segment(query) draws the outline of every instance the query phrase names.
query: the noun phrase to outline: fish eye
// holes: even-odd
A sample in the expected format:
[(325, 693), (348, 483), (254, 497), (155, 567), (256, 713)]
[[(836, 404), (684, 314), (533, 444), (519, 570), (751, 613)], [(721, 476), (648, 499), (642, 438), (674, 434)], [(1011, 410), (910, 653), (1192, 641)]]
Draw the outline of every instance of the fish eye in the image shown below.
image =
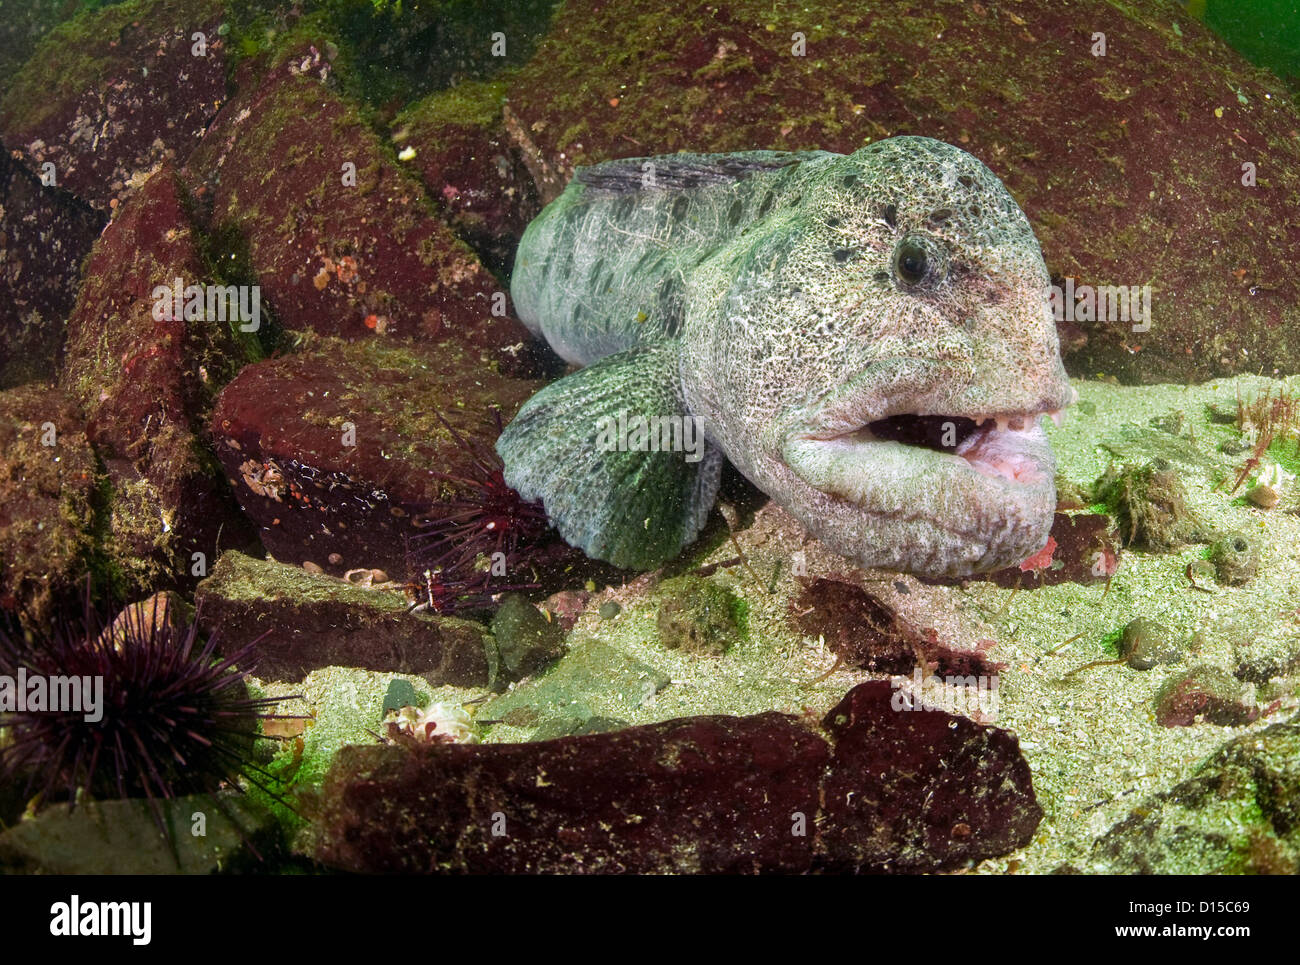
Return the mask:
[(898, 246), (895, 257), (895, 264), (898, 275), (907, 285), (915, 285), (920, 283), (925, 277), (928, 267), (928, 255), (924, 248), (914, 240), (906, 239)]
[(925, 285), (930, 286), (941, 281), (946, 273), (942, 252), (935, 250), (924, 240), (915, 236), (909, 236), (902, 239), (896, 247), (893, 258), (894, 275), (905, 288), (913, 288)]

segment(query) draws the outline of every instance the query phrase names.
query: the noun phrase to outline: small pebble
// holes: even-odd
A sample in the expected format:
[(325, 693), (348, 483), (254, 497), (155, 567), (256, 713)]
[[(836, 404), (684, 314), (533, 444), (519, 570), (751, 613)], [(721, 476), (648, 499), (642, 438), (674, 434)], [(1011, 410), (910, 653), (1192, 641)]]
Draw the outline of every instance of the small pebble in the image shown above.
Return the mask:
[(1159, 664), (1177, 663), (1183, 658), (1172, 631), (1164, 625), (1145, 617), (1139, 617), (1125, 626), (1119, 646), (1119, 652), (1131, 669), (1143, 671), (1149, 670)]
[(1238, 531), (1224, 534), (1210, 546), (1209, 559), (1215, 566), (1218, 582), (1229, 585), (1240, 585), (1255, 577), (1258, 569), (1259, 548), (1255, 539), (1247, 533)]

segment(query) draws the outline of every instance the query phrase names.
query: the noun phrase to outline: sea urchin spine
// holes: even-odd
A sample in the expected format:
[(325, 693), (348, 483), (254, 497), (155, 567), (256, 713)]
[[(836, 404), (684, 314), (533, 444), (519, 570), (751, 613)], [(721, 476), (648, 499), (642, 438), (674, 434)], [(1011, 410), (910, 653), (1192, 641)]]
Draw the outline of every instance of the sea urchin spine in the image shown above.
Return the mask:
[(87, 595), (82, 625), (59, 623), (49, 632), (26, 640), (0, 630), (0, 673), (10, 680), (102, 680), (102, 703), (97, 721), (88, 720), (81, 707), (12, 707), (0, 717), (0, 774), (9, 781), (26, 775), (28, 794), (39, 789), (41, 805), (63, 797), (74, 807), (79, 793), (94, 797), (147, 797), (156, 819), (161, 821), (159, 799), (211, 792), (242, 777), (264, 789), (267, 775), (248, 760), (262, 720), (282, 716), (269, 713), (280, 698), (249, 698), (246, 683), (253, 643), (224, 659), (217, 655), (218, 634), (201, 641), (198, 621), (174, 620), (166, 607), (147, 618), (139, 608), (129, 606), (112, 630), (106, 632)]
[[(513, 560), (521, 549), (545, 538), (551, 528), (541, 503), (525, 501), (505, 483), (501, 459), (491, 448), (466, 438), (439, 414), (439, 420), (468, 457), (468, 469), (462, 474), (434, 472), (433, 476), (454, 489), (452, 498), (431, 508), (424, 531), (409, 540), (410, 555), (418, 564), (412, 572), (434, 571), (461, 572), (472, 567), (480, 556), (501, 553)], [(501, 433), (501, 414), (494, 411), (496, 435)]]

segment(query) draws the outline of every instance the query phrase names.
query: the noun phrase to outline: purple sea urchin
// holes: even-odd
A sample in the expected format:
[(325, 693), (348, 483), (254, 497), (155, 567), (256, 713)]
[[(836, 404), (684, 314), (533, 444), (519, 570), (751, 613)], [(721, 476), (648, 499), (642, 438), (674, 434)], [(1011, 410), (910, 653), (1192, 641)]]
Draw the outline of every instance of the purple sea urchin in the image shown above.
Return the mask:
[[(7, 780), (27, 779), (26, 794), (38, 789), (42, 806), (64, 798), (74, 807), (79, 793), (95, 797), (146, 797), (161, 825), (159, 799), (209, 792), (242, 776), (264, 790), (269, 777), (249, 761), (259, 721), (280, 716), (268, 713), (280, 698), (249, 698), (246, 687), (252, 644), (223, 659), (217, 655), (217, 633), (202, 642), (197, 620), (174, 620), (166, 606), (148, 618), (141, 609), (130, 606), (109, 633), (87, 597), (82, 624), (62, 622), (45, 633), (23, 637), (0, 628), (0, 676), (27, 684), (17, 700), (0, 704), (4, 740), (0, 741), (0, 774)], [(33, 681), (76, 680), (103, 681), (95, 715), (80, 702), (32, 700)]]
[[(433, 472), (433, 476), (453, 488), (452, 498), (432, 508), (422, 532), (408, 541), (410, 554), (415, 564), (411, 573), (420, 575), (426, 570), (462, 571), (473, 567), (479, 557), (502, 553), (510, 564), (515, 564), (520, 550), (545, 538), (551, 529), (541, 502), (527, 502), (505, 483), (502, 460), (491, 447), (465, 437), (444, 418), (438, 418), (456, 442), (469, 455), (469, 469), (463, 474)], [(500, 412), (494, 412), (496, 438), (502, 429)]]

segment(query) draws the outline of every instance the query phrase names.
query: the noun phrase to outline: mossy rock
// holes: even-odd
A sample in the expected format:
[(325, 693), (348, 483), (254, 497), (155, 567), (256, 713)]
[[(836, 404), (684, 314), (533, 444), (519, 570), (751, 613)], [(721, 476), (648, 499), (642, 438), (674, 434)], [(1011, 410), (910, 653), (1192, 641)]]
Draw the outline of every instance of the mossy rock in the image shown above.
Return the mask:
[(268, 679), (300, 680), (313, 670), (330, 666), (343, 666), (398, 673), (420, 674), (435, 685), (486, 686), (491, 660), (495, 658), (495, 645), (488, 631), (476, 622), (412, 611), (402, 593), (353, 583), (272, 561), (228, 551), (198, 588), (199, 618), (206, 632), (219, 634), (219, 648), (229, 656), (252, 643), (255, 672)]
[(1177, 473), (1164, 463), (1155, 461), (1150, 463), (1110, 466), (1094, 485), (1094, 499), (1116, 518), (1124, 544), (1156, 552), (1170, 552), (1190, 542), (1204, 541), (1203, 527), (1187, 504), (1186, 493)]
[(0, 392), (0, 610), (23, 612), (38, 623), (48, 620), (60, 607), (76, 601), (92, 558), (97, 472), (95, 460), (74, 405), (62, 392), (33, 385)]
[(1148, 798), (1095, 843), (1092, 854), (1094, 870), (1124, 874), (1295, 874), (1300, 872), (1300, 720), (1294, 719), (1227, 742), (1187, 778), (1166, 792)]
[(660, 640), (665, 647), (699, 656), (719, 656), (744, 639), (744, 602), (728, 589), (715, 582), (693, 575), (685, 575), (665, 582), (660, 588), (661, 601), (656, 619)]
[(206, 422), (216, 391), (257, 353), (257, 341), (239, 330), (238, 322), (177, 317), (173, 307), (157, 318), (154, 288), (181, 278), (185, 286), (208, 282), (197, 235), (186, 211), (188, 198), (173, 169), (164, 167), (148, 178), (99, 237), (87, 261), (85, 277), (69, 319), (61, 383), (87, 415), (89, 438), (106, 469), (105, 522), (100, 533), (103, 558), (119, 599), (169, 587), (192, 588), (224, 546), (244, 546), (255, 536), (232, 498), (218, 464), (205, 443)]
[(246, 242), (249, 268), (284, 331), (386, 341), (457, 342), (492, 357), (500, 368), (521, 374), (535, 367), (527, 330), (510, 315), (506, 288), (483, 266), (475, 254), (438, 216), (431, 198), (376, 135), (358, 105), (335, 92), (328, 54), (305, 40), (295, 53), (251, 78), (222, 111), (185, 167), (188, 180), (209, 200), (212, 229), (238, 232)]
[[(106, 212), (130, 196), (141, 181), (162, 162), (184, 163), (226, 97), (224, 49), (219, 32), (223, 10), (221, 0), (129, 0), (123, 3), (85, 12), (49, 32), (15, 77), (0, 105), (0, 135), (8, 149), (20, 152), (26, 165), (37, 172), (45, 162), (53, 163), (59, 184)], [(201, 56), (195, 55), (194, 33), (206, 36)]]
[(390, 138), (394, 150), (416, 152), (410, 162), (452, 228), (475, 249), (488, 267), (508, 278), (517, 244), (526, 226), (541, 208), (532, 180), (506, 133), (502, 111), (507, 85), (504, 79), (481, 82), (464, 82), (424, 98), (401, 113), (392, 123)]
[(559, 623), (548, 619), (520, 593), (507, 593), (502, 596), (491, 625), (499, 657), (498, 682), (503, 688), (507, 682), (520, 679), (541, 669), (565, 654), (564, 632)]

